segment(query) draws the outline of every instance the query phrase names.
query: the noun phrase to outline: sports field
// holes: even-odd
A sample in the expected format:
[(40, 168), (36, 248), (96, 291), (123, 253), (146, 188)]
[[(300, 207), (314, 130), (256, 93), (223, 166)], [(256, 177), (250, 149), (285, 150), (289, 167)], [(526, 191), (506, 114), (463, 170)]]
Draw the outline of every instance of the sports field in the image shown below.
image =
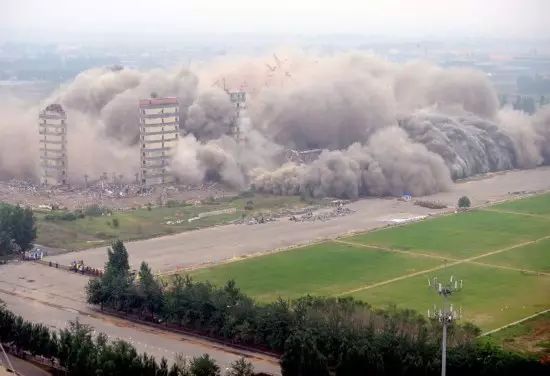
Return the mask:
[(452, 275), (464, 281), (464, 289), (452, 297), (452, 303), (463, 308), (463, 318), (476, 324), (484, 330), (491, 330), (550, 308), (550, 193), (457, 214), (434, 218), (411, 224), (348, 237), (260, 257), (251, 258), (192, 272), (193, 277), (220, 285), (232, 278), (247, 293), (262, 301), (270, 301), (280, 297), (295, 297), (307, 294), (331, 296), (353, 296), (380, 307), (392, 304), (425, 312), (440, 302), (439, 298), (427, 285), (428, 277), (448, 278)]

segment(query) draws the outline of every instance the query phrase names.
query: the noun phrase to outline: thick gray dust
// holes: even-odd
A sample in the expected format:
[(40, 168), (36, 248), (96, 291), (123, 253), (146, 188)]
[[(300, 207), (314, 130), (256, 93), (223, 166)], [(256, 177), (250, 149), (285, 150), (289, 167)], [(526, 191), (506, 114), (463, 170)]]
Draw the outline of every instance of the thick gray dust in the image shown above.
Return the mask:
[[(507, 108), (499, 108), (496, 93), (483, 72), (465, 69), (445, 69), (422, 62), (399, 64), (361, 53), (320, 56), (287, 51), (278, 55), (249, 58), (225, 58), (188, 68), (142, 71), (117, 67), (96, 68), (83, 72), (53, 93), (38, 106), (5, 100), (2, 105), (3, 120), (0, 124), (0, 178), (17, 177), (38, 180), (37, 113), (48, 103), (61, 103), (68, 115), (69, 178), (74, 183), (80, 182), (85, 174), (93, 178), (105, 172), (121, 174), (130, 182), (139, 167), (137, 101), (154, 93), (160, 96), (175, 96), (179, 99), (181, 136), (170, 170), (182, 184), (194, 184), (213, 180), (238, 189), (252, 188), (264, 192), (353, 198), (369, 195), (399, 195), (405, 192), (421, 195), (448, 189), (453, 180), (487, 172), (518, 168), (530, 168), (550, 163), (550, 108), (542, 108), (532, 116)], [(305, 164), (287, 162), (285, 152), (289, 150), (323, 149), (316, 160)], [(225, 90), (241, 88), (247, 92), (247, 108), (238, 115)]]

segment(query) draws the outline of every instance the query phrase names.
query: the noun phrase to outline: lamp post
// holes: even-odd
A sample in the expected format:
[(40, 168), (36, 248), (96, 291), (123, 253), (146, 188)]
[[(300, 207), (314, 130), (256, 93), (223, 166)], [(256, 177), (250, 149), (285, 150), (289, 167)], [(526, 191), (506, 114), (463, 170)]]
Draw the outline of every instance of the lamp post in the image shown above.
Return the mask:
[(442, 351), (441, 360), (441, 375), (446, 376), (446, 354), (447, 332), (447, 327), (454, 321), (460, 319), (461, 315), (461, 310), (459, 311), (453, 308), (453, 305), (449, 303), (448, 298), (456, 292), (461, 291), (464, 282), (461, 279), (460, 281), (451, 276), (449, 282), (442, 282), (438, 281), (437, 277), (428, 280), (428, 286), (436, 291), (443, 299), (443, 303), (441, 308), (437, 309), (438, 308), (434, 305), (433, 311), (428, 310), (428, 317), (431, 319), (437, 319), (442, 325), (442, 343), (441, 347)]

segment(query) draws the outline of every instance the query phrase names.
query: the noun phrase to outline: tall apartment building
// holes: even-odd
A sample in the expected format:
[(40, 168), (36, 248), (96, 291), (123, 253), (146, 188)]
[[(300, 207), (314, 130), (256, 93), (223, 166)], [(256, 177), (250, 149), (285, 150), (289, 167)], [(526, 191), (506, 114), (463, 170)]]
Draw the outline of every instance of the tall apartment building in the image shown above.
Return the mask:
[(242, 120), (241, 117), (246, 110), (246, 91), (238, 89), (240, 90), (226, 90), (229, 96), (230, 100), (233, 105), (235, 109), (235, 118), (231, 130), (231, 134), (238, 140), (240, 140), (241, 134), (241, 124)]
[(143, 185), (148, 186), (167, 183), (172, 181), (173, 177), (169, 174), (168, 169), (178, 138), (179, 132), (179, 109), (177, 97), (166, 97), (164, 98), (156, 98), (144, 99), (139, 101), (140, 120), (140, 153), (141, 159), (140, 178)]
[(67, 116), (60, 104), (50, 104), (44, 110), (39, 113), (40, 157), (40, 165), (42, 172), (41, 183), (47, 185), (67, 185), (67, 169), (68, 165), (66, 145), (67, 147)]

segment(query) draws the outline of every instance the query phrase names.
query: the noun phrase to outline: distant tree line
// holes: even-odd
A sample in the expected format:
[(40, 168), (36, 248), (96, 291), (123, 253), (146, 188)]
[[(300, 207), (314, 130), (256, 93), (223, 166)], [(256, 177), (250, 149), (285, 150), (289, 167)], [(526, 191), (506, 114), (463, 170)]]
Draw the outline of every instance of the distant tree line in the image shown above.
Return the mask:
[(550, 79), (538, 74), (533, 76), (519, 76), (517, 79), (517, 87), (519, 92), (524, 93), (533, 94), (546, 93), (550, 93)]
[[(121, 340), (109, 342), (104, 334), (94, 336), (91, 328), (78, 322), (71, 322), (69, 328), (56, 332), (44, 325), (32, 323), (24, 320), (11, 312), (0, 302), (0, 342), (13, 349), (19, 354), (26, 353), (32, 355), (41, 356), (51, 361), (52, 365), (65, 371), (66, 375), (85, 376), (118, 376), (122, 375), (143, 376), (217, 376), (221, 375), (220, 367), (206, 354), (188, 361), (182, 356), (178, 354), (174, 363), (169, 367), (167, 360), (163, 358), (158, 363), (153, 357), (146, 354), (138, 354), (135, 348), (130, 344)], [(225, 374), (229, 376), (254, 376), (252, 365), (242, 357), (233, 363)]]
[(522, 111), (526, 113), (531, 115), (535, 113), (537, 109), (546, 105), (550, 102), (550, 98), (546, 97), (542, 95), (537, 99), (532, 96), (528, 95), (521, 95), (509, 96), (505, 94), (501, 94), (499, 97), (500, 106), (503, 107), (511, 105), (514, 110)]
[[(130, 271), (127, 252), (122, 242), (116, 241), (108, 251), (108, 259), (103, 277), (90, 280), (87, 290), (88, 302), (156, 322), (175, 326), (234, 343), (281, 354), (281, 368), (284, 376), (329, 375), (437, 375), (440, 367), (440, 327), (437, 322), (428, 320), (415, 311), (392, 308), (384, 310), (374, 309), (367, 304), (350, 298), (326, 298), (306, 296), (292, 301), (278, 300), (272, 303), (260, 305), (239, 290), (232, 280), (222, 287), (216, 287), (207, 282), (195, 282), (188, 276), (175, 276), (170, 285), (164, 285), (152, 273), (146, 263), (142, 263), (136, 277)], [(480, 330), (470, 324), (451, 326), (449, 335), (448, 374), (493, 375), (514, 375), (520, 372), (536, 375), (548, 372), (549, 368), (533, 358), (505, 351), (490, 345), (479, 345), (475, 339)]]
[(0, 203), (0, 256), (20, 253), (31, 249), (36, 236), (36, 227), (34, 215), (30, 208), (23, 208), (19, 205), (15, 206), (4, 203)]

